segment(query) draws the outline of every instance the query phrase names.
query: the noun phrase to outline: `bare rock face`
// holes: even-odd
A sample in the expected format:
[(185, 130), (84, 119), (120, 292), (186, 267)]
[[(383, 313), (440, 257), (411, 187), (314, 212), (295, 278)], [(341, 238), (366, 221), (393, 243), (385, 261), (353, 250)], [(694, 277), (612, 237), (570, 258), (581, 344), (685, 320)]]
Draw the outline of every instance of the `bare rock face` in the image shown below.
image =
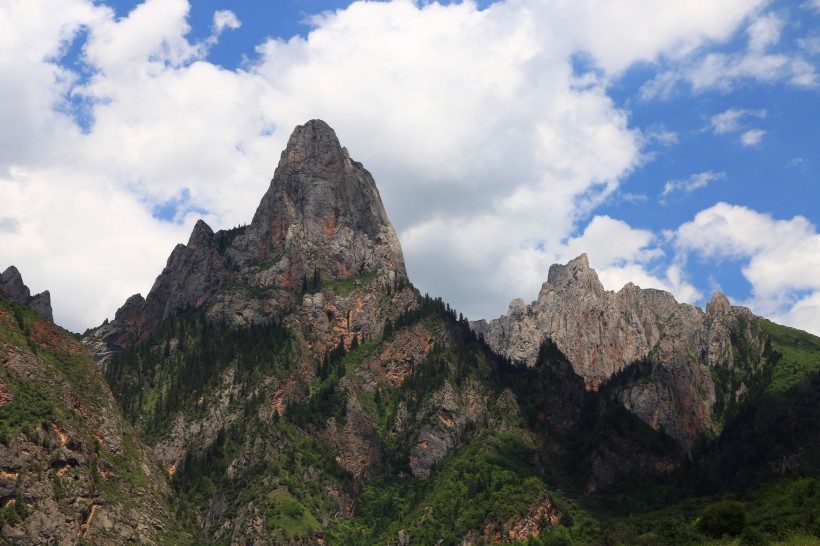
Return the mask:
[[(549, 498), (545, 498), (527, 508), (523, 513), (517, 514), (505, 521), (491, 521), (485, 524), (481, 531), (476, 530), (472, 531), (460, 541), (460, 546), (465, 546), (497, 544), (502, 544), (512, 541), (524, 541), (536, 537), (541, 533), (555, 527), (560, 521), (561, 515), (556, 506)], [(546, 522), (547, 528), (543, 527)]]
[(656, 345), (665, 331), (671, 328), (681, 332), (687, 340), (692, 337), (695, 323), (702, 322), (702, 312), (694, 306), (677, 303), (671, 294), (657, 290), (643, 290), (630, 283), (617, 293), (605, 291), (594, 270), (589, 267), (587, 256), (584, 254), (564, 265), (550, 266), (548, 281), (543, 285), (537, 300), (527, 307), (521, 299), (513, 300), (508, 314), (488, 323), (482, 320), (472, 323), (473, 329), (482, 334), (491, 347), (515, 361), (534, 365), (541, 342), (546, 338), (551, 338), (570, 360), (576, 372), (583, 377), (589, 388), (595, 389), (604, 381), (627, 365), (647, 355)]
[(47, 290), (41, 293), (31, 296), (30, 290), (24, 283), (21, 275), (16, 267), (10, 265), (0, 276), (0, 295), (14, 303), (28, 307), (32, 309), (42, 316), (53, 321), (53, 315), (51, 305), (50, 294)]
[(324, 121), (314, 120), (295, 129), (282, 155), (271, 185), (261, 202), (248, 229), (234, 243), (231, 254), (239, 264), (260, 264), (284, 256), (288, 261), (272, 271), (275, 281), (298, 291), (304, 278), (316, 274), (322, 279), (341, 279), (374, 273), (392, 274), (406, 279), (404, 262), (397, 237), (388, 219), (372, 176), (342, 148), (333, 130)]
[[(165, 319), (183, 310), (203, 307), (207, 309), (209, 318), (242, 324), (261, 322), (291, 312), (300, 304), (303, 292), (330, 281), (355, 280), (384, 291), (408, 279), (397, 235), (388, 219), (372, 176), (342, 148), (333, 130), (323, 121), (313, 120), (294, 129), (270, 185), (249, 225), (215, 233), (201, 219), (196, 225), (187, 244), (175, 248), (146, 298), (133, 295), (117, 313), (114, 320), (86, 333), (86, 338), (97, 359), (105, 360), (112, 352), (146, 339), (156, 332)], [(383, 319), (372, 325), (374, 331), (383, 326)]]
[(567, 357), (577, 374), (583, 378), (588, 389), (596, 390), (616, 374), (634, 363), (644, 360), (656, 364), (651, 370), (651, 380), (622, 386), (616, 395), (626, 407), (657, 430), (663, 430), (688, 449), (699, 434), (712, 435), (717, 429), (711, 411), (715, 401), (715, 388), (709, 367), (732, 364), (733, 354), (730, 332), (739, 317), (752, 318), (752, 314), (745, 308), (732, 307), (722, 294), (716, 293), (704, 312), (692, 305), (678, 303), (671, 294), (660, 290), (640, 288), (630, 283), (617, 292), (605, 291), (594, 270), (589, 267), (587, 256), (582, 255), (564, 265), (553, 265), (536, 301), (529, 306), (519, 299), (512, 301), (507, 315), (488, 322), (481, 320), (470, 324), (493, 349), (515, 361), (532, 365), (536, 360), (540, 343), (549, 337)]

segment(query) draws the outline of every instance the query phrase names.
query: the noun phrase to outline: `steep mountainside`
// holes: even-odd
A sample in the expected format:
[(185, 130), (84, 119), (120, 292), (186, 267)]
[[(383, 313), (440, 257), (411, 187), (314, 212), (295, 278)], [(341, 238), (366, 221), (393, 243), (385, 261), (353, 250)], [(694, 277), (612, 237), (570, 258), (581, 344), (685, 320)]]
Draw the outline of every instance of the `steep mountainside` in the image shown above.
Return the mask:
[[(342, 544), (361, 534), (364, 544), (412, 535), (425, 544), (440, 536), (484, 542), (507, 528), (523, 539), (545, 528), (534, 521), (543, 516), (553, 526), (561, 516), (543, 479), (546, 457), (554, 463), (563, 480), (592, 491), (634, 471), (675, 469), (680, 463), (679, 450), (617, 405), (584, 393), (584, 384), (559, 352), (543, 358), (535, 377), (491, 353), (444, 302), (419, 295), (407, 281), (401, 251), (369, 174), (349, 157), (325, 123), (314, 121), (296, 129), (251, 224), (236, 231), (213, 233), (200, 221), (186, 246), (178, 246), (146, 299), (132, 297), (111, 322), (86, 336), (104, 362), (106, 376), (125, 413), (165, 467), (183, 503), (195, 507), (204, 539), (210, 542), (241, 543), (248, 540), (298, 543), (318, 541), (325, 532)], [(598, 430), (602, 440), (577, 458), (576, 437)], [(478, 474), (467, 490), (450, 491), (454, 472), (468, 471)], [(476, 501), (474, 496), (491, 485), (510, 490)], [(638, 436), (603, 430), (601, 422), (615, 422)], [(455, 527), (448, 512), (472, 504), (471, 508)], [(390, 494), (392, 511), (379, 505)]]
[[(13, 544), (73, 544), (82, 543), (120, 545), (128, 541), (157, 544), (189, 541), (190, 537), (176, 520), (171, 501), (172, 493), (159, 467), (122, 417), (100, 373), (83, 346), (71, 335), (39, 314), (0, 295), (0, 528), (0, 540)], [(28, 293), (15, 268), (15, 276)]]
[[(565, 266), (554, 266), (537, 303), (514, 303), (511, 317), (472, 325), (440, 299), (418, 293), (406, 277), (401, 250), (370, 175), (346, 153), (326, 123), (313, 121), (295, 129), (251, 225), (215, 233), (200, 221), (186, 244), (177, 246), (147, 297), (132, 296), (111, 321), (85, 335), (124, 414), (166, 472), (182, 519), (188, 514), (202, 544), (568, 544), (698, 544), (718, 528), (698, 528), (699, 508), (684, 511), (672, 527), (627, 519), (615, 530), (611, 521), (679, 502), (711, 509), (699, 495), (748, 493), (767, 480), (788, 477), (782, 520), (804, 533), (815, 533), (817, 426), (817, 380), (820, 339), (762, 321), (716, 294), (706, 311), (676, 303), (669, 294), (627, 286), (617, 294), (605, 292), (583, 256)], [(750, 511), (747, 528), (774, 535), (782, 526)], [(736, 512), (752, 501), (739, 500), (729, 508)]]
[[(664, 430), (689, 450), (700, 436), (713, 437), (721, 426), (724, 400), (743, 393), (748, 386), (742, 381), (728, 392), (718, 376), (736, 372), (747, 375), (762, 371), (767, 353), (764, 335), (756, 324), (757, 318), (746, 308), (732, 307), (723, 294), (715, 293), (705, 313), (695, 306), (677, 303), (671, 294), (658, 290), (640, 288), (630, 283), (617, 292), (605, 291), (596, 274), (589, 266), (587, 256), (582, 255), (565, 265), (553, 265), (536, 301), (529, 305), (518, 299), (511, 303), (508, 315), (489, 321), (476, 321), (471, 325), (493, 349), (517, 362), (533, 364), (539, 344), (550, 338), (568, 357), (575, 371), (584, 378), (588, 389), (596, 390), (619, 373), (622, 379), (608, 388), (627, 408), (657, 430)], [(638, 367), (641, 371), (640, 381), (624, 382), (624, 376), (636, 377)]]

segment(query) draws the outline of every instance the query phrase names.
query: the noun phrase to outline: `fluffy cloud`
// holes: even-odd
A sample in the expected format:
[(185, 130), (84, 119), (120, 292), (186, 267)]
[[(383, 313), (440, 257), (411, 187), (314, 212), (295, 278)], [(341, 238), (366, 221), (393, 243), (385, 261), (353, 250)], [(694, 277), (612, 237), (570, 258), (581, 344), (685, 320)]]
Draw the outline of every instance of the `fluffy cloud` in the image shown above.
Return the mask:
[(528, 5), (539, 14), (540, 22), (561, 40), (555, 40), (577, 51), (587, 52), (598, 65), (608, 73), (617, 73), (638, 62), (655, 62), (661, 57), (673, 60), (683, 59), (709, 41), (723, 41), (730, 37), (747, 17), (765, 4), (767, 0), (728, 0), (717, 2), (706, 0), (690, 0), (684, 3), (659, 2), (652, 0), (612, 0), (605, 2), (556, 2), (548, 0), (529, 2), (518, 0), (509, 3), (517, 5)]
[(226, 28), (235, 30), (241, 27), (241, 23), (234, 12), (227, 10), (217, 10), (213, 16), (213, 27), (214, 33), (218, 35), (226, 29)]
[[(229, 71), (206, 60), (221, 32), (241, 27), (236, 15), (226, 10), (214, 13), (212, 36), (199, 42), (188, 39), (190, 4), (184, 0), (147, 0), (122, 18), (92, 0), (6, 0), (0, 9), (0, 190), (4, 207), (0, 242), (5, 258), (18, 266), (34, 290), (52, 289), (57, 321), (77, 331), (100, 322), (133, 292), (146, 292), (174, 243), (184, 241), (198, 215), (219, 229), (248, 221), (269, 180), (287, 136), (295, 125), (317, 116), (331, 123), (350, 152), (373, 172), (401, 238), (412, 278), (421, 288), (442, 295), (472, 318), (503, 312), (512, 297), (536, 293), (552, 261), (587, 250), (611, 288), (624, 278), (671, 289), (686, 300), (696, 296), (679, 268), (659, 265), (652, 235), (608, 217), (590, 217), (640, 163), (647, 138), (630, 126), (628, 113), (617, 108), (607, 93), (610, 80), (638, 61), (685, 60), (705, 44), (727, 39), (762, 2), (699, 0), (677, 7), (649, 0), (556, 3), (544, 0), (508, 0), (479, 11), (474, 3), (354, 2), (348, 8), (315, 16), (308, 36), (266, 40), (244, 67)], [(750, 50), (768, 47), (776, 37), (772, 20), (761, 21), (749, 30)], [(75, 39), (82, 48), (80, 69), (61, 61)], [(574, 62), (579, 54), (588, 58), (594, 71), (578, 74)], [(621, 244), (606, 242), (607, 232), (619, 232)], [(152, 216), (161, 207), (172, 222)]]
[(820, 291), (814, 291), (802, 298), (797, 300), (792, 306), (782, 309), (779, 313), (771, 315), (771, 319), (776, 322), (793, 326), (817, 334), (820, 330)]
[[(710, 118), (710, 126), (715, 134), (721, 134), (732, 133), (742, 130), (746, 125), (745, 120), (751, 117), (761, 118), (765, 118), (767, 114), (767, 110), (750, 110), (731, 108)], [(743, 147), (755, 147), (759, 145), (767, 131), (760, 129), (749, 129), (744, 131), (740, 136), (740, 142)]]
[(755, 19), (749, 26), (747, 31), (749, 39), (748, 50), (753, 53), (761, 53), (778, 42), (785, 22), (780, 16), (774, 13), (769, 13)]
[(801, 7), (818, 12), (820, 12), (820, 0), (808, 0), (802, 4)]
[(646, 100), (667, 97), (675, 91), (680, 82), (685, 82), (696, 92), (716, 89), (727, 92), (734, 88), (738, 83), (749, 80), (766, 83), (784, 82), (796, 87), (813, 88), (819, 84), (816, 67), (797, 52), (786, 52), (780, 53), (770, 51), (779, 43), (785, 20), (777, 13), (766, 13), (755, 18), (746, 26), (747, 46), (745, 51), (730, 53), (695, 50), (669, 70), (663, 71), (642, 87), (642, 98)]
[(815, 226), (803, 217), (797, 216), (789, 220), (779, 220), (745, 207), (719, 203), (695, 215), (693, 220), (680, 226), (676, 233), (675, 244), (680, 251), (697, 255), (702, 259), (715, 260), (739, 260), (745, 263), (741, 271), (752, 286), (752, 295), (746, 303), (757, 313), (782, 320), (786, 323), (816, 332), (820, 331), (818, 315), (810, 315), (817, 307), (820, 296), (820, 237)]

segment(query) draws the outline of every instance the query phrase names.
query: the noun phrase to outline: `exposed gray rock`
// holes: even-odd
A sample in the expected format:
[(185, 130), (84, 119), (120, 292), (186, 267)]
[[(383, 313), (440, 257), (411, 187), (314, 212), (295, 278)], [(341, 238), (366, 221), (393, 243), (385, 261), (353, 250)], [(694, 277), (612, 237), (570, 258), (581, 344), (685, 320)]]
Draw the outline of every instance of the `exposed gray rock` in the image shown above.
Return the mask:
[[(342, 148), (333, 130), (323, 121), (313, 120), (294, 129), (270, 185), (249, 225), (215, 233), (201, 219), (196, 225), (187, 244), (175, 248), (146, 298), (132, 296), (118, 312), (114, 320), (86, 333), (86, 340), (97, 359), (104, 360), (112, 353), (147, 338), (157, 330), (165, 319), (185, 309), (206, 307), (209, 318), (242, 324), (262, 322), (291, 311), (300, 303), (300, 297), (307, 287), (334, 280), (361, 278), (374, 289), (384, 291), (407, 279), (403, 257), (397, 236), (388, 219), (372, 176)], [(378, 318), (365, 333), (372, 334), (382, 327), (384, 318)]]
[(472, 323), (472, 327), (497, 351), (516, 361), (534, 365), (540, 344), (547, 338), (551, 338), (570, 360), (576, 372), (583, 377), (590, 388), (594, 388), (627, 365), (648, 355), (665, 333), (672, 330), (690, 340), (703, 322), (703, 312), (691, 305), (677, 303), (671, 294), (658, 290), (640, 288), (630, 283), (616, 293), (605, 291), (594, 270), (589, 267), (587, 256), (583, 254), (565, 265), (550, 266), (548, 280), (542, 287), (537, 300), (528, 306), (518, 298), (511, 303), (508, 315), (488, 322), (481, 320)]
[(486, 422), (488, 418), (487, 395), (479, 384), (469, 381), (457, 390), (450, 382), (445, 382), (442, 388), (435, 392), (421, 409), (415, 419), (423, 424), (409, 452), (410, 467), (414, 476), (424, 479), (428, 478), (434, 465), (445, 457), (450, 450), (459, 444), (466, 429), (470, 423), (474, 425)]
[(20, 272), (15, 266), (9, 266), (0, 276), (0, 293), (9, 300), (20, 305), (26, 305), (30, 297), (30, 290), (23, 282)]
[[(517, 362), (534, 364), (540, 344), (549, 337), (567, 357), (577, 374), (583, 377), (588, 389), (597, 389), (619, 371), (642, 359), (657, 364), (651, 370), (651, 379), (624, 388), (617, 396), (627, 408), (656, 429), (665, 431), (688, 449), (698, 434), (714, 434), (716, 426), (711, 410), (715, 402), (715, 387), (708, 367), (733, 364), (733, 353), (730, 331), (740, 317), (753, 318), (748, 309), (731, 306), (726, 297), (716, 292), (705, 312), (692, 305), (678, 303), (671, 294), (660, 290), (640, 288), (630, 283), (617, 292), (605, 291), (585, 254), (563, 265), (553, 265), (536, 301), (527, 306), (520, 298), (512, 301), (507, 315), (488, 322), (483, 320), (470, 323), (493, 349)], [(749, 333), (750, 342), (758, 343), (753, 334)]]
[(275, 277), (284, 286), (299, 291), (306, 276), (309, 281), (315, 271), (321, 279), (341, 279), (376, 273), (387, 276), (391, 271), (399, 278), (406, 278), (405, 266), (398, 239), (388, 219), (372, 176), (342, 148), (333, 130), (323, 121), (313, 120), (294, 130), (282, 155), (271, 184), (246, 231), (238, 237), (228, 252), (241, 267), (289, 258)]
[(50, 294), (47, 290), (41, 293), (31, 296), (30, 290), (23, 282), (21, 274), (15, 266), (9, 266), (0, 276), (0, 295), (12, 302), (21, 305), (29, 307), (42, 316), (53, 321), (53, 315), (51, 305)]

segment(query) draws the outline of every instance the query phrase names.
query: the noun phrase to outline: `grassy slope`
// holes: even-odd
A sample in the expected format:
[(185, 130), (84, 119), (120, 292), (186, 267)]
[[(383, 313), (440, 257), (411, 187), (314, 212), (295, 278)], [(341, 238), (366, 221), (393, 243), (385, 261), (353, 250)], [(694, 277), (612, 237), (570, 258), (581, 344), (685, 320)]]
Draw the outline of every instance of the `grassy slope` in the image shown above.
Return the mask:
[(781, 356), (774, 367), (770, 389), (779, 392), (784, 391), (796, 384), (806, 375), (812, 372), (820, 372), (820, 338), (806, 332), (777, 324), (763, 319), (760, 323), (764, 332), (774, 341), (774, 348)]

